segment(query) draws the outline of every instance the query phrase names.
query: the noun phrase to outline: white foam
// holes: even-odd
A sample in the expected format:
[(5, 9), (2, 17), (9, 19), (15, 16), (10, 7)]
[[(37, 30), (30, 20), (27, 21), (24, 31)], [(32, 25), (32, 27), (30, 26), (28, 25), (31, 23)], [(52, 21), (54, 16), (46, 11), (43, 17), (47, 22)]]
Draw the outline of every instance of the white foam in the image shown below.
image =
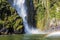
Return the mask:
[(46, 37), (53, 37), (51, 38), (55, 37), (53, 38), (57, 37), (60, 37), (60, 31), (56, 31), (58, 32), (53, 32), (48, 34)]

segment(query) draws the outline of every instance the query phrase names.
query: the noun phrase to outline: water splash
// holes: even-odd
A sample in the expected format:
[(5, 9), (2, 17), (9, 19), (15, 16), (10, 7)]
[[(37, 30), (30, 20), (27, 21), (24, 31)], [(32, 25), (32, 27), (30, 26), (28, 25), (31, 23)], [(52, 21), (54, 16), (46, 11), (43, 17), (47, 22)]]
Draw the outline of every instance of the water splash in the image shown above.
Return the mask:
[[(13, 0), (13, 4), (12, 5), (16, 10), (20, 17), (22, 17), (25, 30), (25, 33), (28, 34), (42, 34), (43, 32), (39, 30), (33, 28), (29, 28), (29, 25), (27, 21), (27, 7), (25, 3), (25, 0)], [(11, 1), (10, 0), (10, 2), (11, 2)]]
[(55, 38), (56, 38), (60, 37), (60, 31), (56, 31), (56, 32), (49, 33), (46, 37)]

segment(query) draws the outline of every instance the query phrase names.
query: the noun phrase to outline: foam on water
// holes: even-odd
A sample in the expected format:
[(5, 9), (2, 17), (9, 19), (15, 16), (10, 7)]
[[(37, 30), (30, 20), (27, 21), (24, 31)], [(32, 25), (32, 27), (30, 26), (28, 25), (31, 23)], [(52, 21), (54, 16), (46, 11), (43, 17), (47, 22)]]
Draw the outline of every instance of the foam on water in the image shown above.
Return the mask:
[(55, 38), (60, 37), (60, 31), (56, 31), (56, 32), (49, 33), (46, 37), (48, 37)]

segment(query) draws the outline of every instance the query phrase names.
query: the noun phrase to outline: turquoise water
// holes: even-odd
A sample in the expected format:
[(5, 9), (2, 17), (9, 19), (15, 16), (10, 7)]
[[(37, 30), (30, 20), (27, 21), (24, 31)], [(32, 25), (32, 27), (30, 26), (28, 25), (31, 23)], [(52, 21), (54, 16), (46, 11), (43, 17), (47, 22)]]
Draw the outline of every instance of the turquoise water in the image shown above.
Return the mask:
[(59, 40), (60, 38), (46, 38), (45, 35), (39, 35), (41, 34), (37, 35), (30, 35), (26, 34), (22, 34), (20, 35), (2, 35), (0, 36), (0, 40)]

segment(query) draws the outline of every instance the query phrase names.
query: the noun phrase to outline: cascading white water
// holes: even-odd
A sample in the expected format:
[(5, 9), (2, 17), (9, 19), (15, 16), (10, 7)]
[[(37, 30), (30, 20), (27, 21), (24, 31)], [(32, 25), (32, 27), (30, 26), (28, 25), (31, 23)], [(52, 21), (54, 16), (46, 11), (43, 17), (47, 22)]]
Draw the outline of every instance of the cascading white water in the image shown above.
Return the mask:
[(15, 8), (20, 17), (22, 17), (25, 30), (25, 33), (28, 34), (41, 34), (44, 33), (39, 30), (33, 28), (29, 28), (29, 26), (27, 20), (27, 7), (25, 3), (25, 0), (13, 0), (12, 6)]
[(26, 13), (27, 7), (25, 5), (25, 0), (14, 0), (13, 6), (16, 10), (18, 13), (20, 17), (22, 17), (25, 30), (25, 33), (30, 33), (30, 30), (28, 26), (27, 19), (27, 11)]

